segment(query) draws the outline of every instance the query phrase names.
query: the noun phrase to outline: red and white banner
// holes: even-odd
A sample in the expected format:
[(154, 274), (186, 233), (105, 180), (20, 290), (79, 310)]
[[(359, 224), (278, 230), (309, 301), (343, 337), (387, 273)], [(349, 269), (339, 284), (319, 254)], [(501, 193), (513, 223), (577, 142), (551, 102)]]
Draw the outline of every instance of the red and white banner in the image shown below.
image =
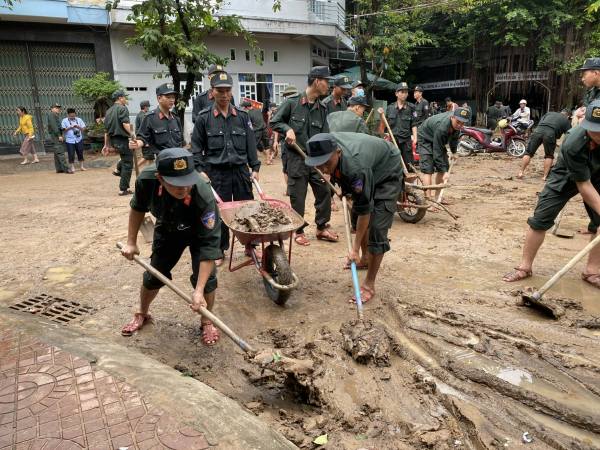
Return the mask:
[(262, 110), (263, 106), (263, 103), (250, 99), (246, 98), (243, 98), (242, 101), (247, 101), (251, 103), (253, 108), (258, 108)]

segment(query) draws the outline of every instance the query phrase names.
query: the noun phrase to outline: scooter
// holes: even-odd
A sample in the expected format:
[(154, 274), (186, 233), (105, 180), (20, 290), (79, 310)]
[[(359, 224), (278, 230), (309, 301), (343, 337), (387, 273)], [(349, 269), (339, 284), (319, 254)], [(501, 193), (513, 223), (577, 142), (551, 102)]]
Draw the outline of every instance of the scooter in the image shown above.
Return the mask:
[(460, 156), (469, 156), (475, 153), (481, 153), (500, 152), (507, 151), (511, 156), (519, 158), (523, 156), (526, 150), (525, 139), (520, 135), (515, 127), (508, 122), (503, 131), (502, 139), (497, 138), (492, 140), (493, 131), (484, 129), (469, 127), (463, 127), (460, 132), (457, 151)]

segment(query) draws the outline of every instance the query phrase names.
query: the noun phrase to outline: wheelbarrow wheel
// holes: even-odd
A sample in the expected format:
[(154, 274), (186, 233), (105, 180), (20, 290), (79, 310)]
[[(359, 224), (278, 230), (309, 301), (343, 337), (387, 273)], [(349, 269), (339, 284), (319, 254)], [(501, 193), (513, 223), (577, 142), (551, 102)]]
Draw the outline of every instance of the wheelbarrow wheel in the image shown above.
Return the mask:
[[(276, 283), (283, 285), (289, 285), (293, 283), (292, 272), (285, 253), (278, 244), (272, 244), (265, 248), (263, 259), (265, 271), (271, 276)], [(291, 291), (281, 291), (273, 287), (267, 280), (263, 278), (263, 282), (268, 296), (276, 305), (284, 305), (290, 296)]]
[[(415, 224), (422, 220), (426, 213), (426, 209), (420, 208), (412, 208), (409, 206), (405, 207), (397, 204), (397, 213), (404, 222)], [(426, 204), (425, 200), (420, 192), (417, 191), (410, 186), (406, 184), (406, 203), (410, 205), (422, 206)], [(404, 203), (404, 193), (400, 193), (398, 200), (399, 203)]]

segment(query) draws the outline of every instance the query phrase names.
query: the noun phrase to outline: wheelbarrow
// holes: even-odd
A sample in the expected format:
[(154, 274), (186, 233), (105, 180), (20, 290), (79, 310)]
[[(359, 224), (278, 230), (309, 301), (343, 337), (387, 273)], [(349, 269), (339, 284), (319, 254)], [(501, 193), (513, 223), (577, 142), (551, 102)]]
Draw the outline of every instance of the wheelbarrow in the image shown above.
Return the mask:
[(405, 177), (405, 192), (400, 192), (397, 202), (397, 212), (400, 218), (405, 222), (414, 224), (422, 220), (426, 213), (426, 202), (421, 192), (412, 187), (412, 183), (419, 184), (420, 180), (415, 173), (408, 173)]
[[(233, 272), (253, 264), (262, 276), (265, 289), (269, 298), (278, 305), (284, 305), (290, 296), (292, 291), (299, 285), (299, 279), (291, 269), (292, 239), (294, 231), (304, 224), (304, 220), (285, 202), (275, 199), (267, 199), (260, 188), (258, 182), (254, 179), (254, 184), (260, 196), (261, 200), (266, 201), (275, 208), (284, 208), (291, 222), (285, 231), (274, 233), (261, 233), (249, 231), (241, 231), (231, 227), (231, 223), (235, 218), (236, 212), (244, 203), (256, 201), (252, 200), (223, 202), (213, 188), (213, 193), (218, 203), (221, 217), (232, 233), (231, 245), (229, 259), (229, 271)], [(244, 247), (250, 255), (249, 259), (233, 267), (233, 251), (236, 241)], [(257, 257), (253, 245), (261, 244), (262, 249), (262, 266)], [(286, 254), (284, 240), (289, 240), (287, 256)]]

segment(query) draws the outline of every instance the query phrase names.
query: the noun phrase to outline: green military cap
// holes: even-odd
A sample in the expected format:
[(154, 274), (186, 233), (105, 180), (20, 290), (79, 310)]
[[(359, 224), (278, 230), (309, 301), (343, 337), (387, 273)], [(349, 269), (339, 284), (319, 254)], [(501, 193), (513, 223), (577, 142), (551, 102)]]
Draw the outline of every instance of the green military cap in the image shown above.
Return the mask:
[(571, 117), (572, 115), (572, 111), (569, 109), (565, 108), (560, 111), (568, 114), (568, 117)]
[(211, 88), (212, 87), (233, 87), (233, 80), (231, 76), (229, 74), (222, 72), (217, 75), (213, 76), (210, 81)]
[(348, 77), (340, 77), (335, 80), (334, 85), (344, 89), (351, 89), (352, 87), (353, 86), (349, 84), (349, 80)]
[(575, 70), (600, 70), (600, 57), (595, 57), (593, 58), (587, 58), (584, 63), (582, 67)]
[(415, 90), (413, 91), (424, 92), (424, 88), (420, 86), (417, 86), (413, 89)]
[(284, 90), (282, 95), (285, 97), (290, 95), (292, 94), (296, 94), (299, 92), (296, 86), (292, 85), (287, 85)]
[(156, 96), (165, 95), (176, 93), (174, 86), (172, 83), (166, 83), (161, 85), (156, 88)]
[(408, 90), (409, 88), (407, 83), (405, 82), (400, 82), (396, 87), (395, 91), (397, 92), (401, 90)]
[(140, 108), (142, 109), (146, 107), (150, 107), (151, 106), (149, 101), (147, 100), (143, 100), (145, 101), (140, 102)]
[(182, 148), (163, 149), (156, 157), (156, 167), (158, 172), (163, 178), (165, 182), (175, 186), (188, 186), (195, 185), (199, 179), (199, 173), (195, 168), (193, 156), (189, 151)]
[(121, 89), (117, 89), (119, 90), (114, 91), (112, 95), (112, 99), (115, 100), (117, 100), (122, 97), (126, 97), (126, 93)]
[(593, 132), (600, 132), (600, 100), (596, 100), (587, 106), (584, 120), (579, 125), (586, 130)]
[(495, 101), (495, 105), (500, 105), (503, 103), (500, 101)]
[(468, 108), (460, 107), (455, 110), (453, 115), (458, 120), (465, 123), (470, 121), (471, 119), (471, 113)]
[(366, 107), (370, 107), (370, 106), (367, 102), (367, 101), (366, 97), (361, 95), (351, 97), (348, 101), (348, 106), (357, 105), (361, 105)]
[(319, 79), (325, 78), (326, 79), (331, 78), (330, 71), (328, 66), (316, 66), (310, 69), (309, 76), (310, 78)]
[(208, 75), (211, 75), (215, 73), (221, 73), (225, 72), (224, 67), (225, 66), (219, 65), (211, 65), (209, 68)]
[(253, 104), (249, 101), (247, 100), (243, 100), (245, 101), (241, 102), (240, 106), (245, 107), (251, 107), (252, 105)]
[(331, 133), (319, 133), (310, 138), (307, 143), (307, 156), (304, 162), (309, 166), (316, 167), (326, 163), (331, 156), (331, 154), (339, 147), (336, 140)]
[(365, 87), (365, 84), (361, 81), (360, 80), (353, 82), (351, 85), (352, 89), (359, 87)]

